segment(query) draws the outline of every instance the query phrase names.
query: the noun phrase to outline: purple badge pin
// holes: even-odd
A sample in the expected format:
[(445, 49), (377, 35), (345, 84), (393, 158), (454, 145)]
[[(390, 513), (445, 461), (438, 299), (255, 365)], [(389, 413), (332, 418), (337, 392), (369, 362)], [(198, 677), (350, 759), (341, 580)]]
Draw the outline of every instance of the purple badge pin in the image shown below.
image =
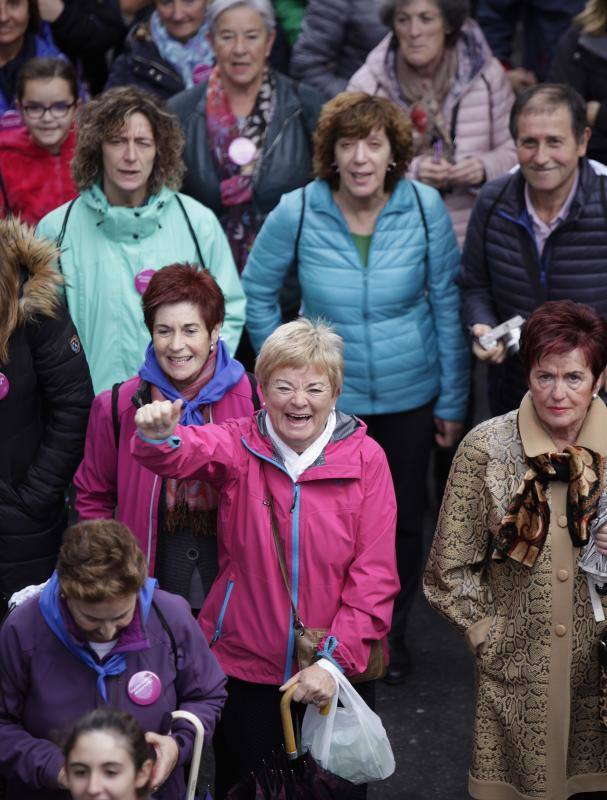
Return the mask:
[(7, 395), (9, 391), (10, 385), (8, 378), (4, 374), (0, 372), (0, 400), (4, 399)]
[(151, 279), (155, 273), (155, 270), (151, 269), (146, 269), (141, 271), (136, 275), (134, 281), (137, 290), (142, 296), (150, 282)]
[(154, 672), (145, 670), (136, 673), (130, 678), (127, 688), (127, 693), (130, 700), (136, 704), (144, 706), (153, 704), (160, 696), (162, 689), (162, 685), (159, 677)]

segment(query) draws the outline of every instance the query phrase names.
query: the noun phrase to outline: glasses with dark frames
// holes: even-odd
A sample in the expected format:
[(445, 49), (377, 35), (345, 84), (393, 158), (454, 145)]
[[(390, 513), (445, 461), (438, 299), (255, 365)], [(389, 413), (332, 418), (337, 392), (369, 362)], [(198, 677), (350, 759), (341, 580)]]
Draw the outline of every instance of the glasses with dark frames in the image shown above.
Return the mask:
[(52, 118), (57, 119), (64, 118), (72, 107), (76, 104), (76, 100), (70, 103), (64, 102), (57, 102), (47, 106), (37, 103), (29, 103), (21, 107), (24, 113), (29, 117), (33, 119), (41, 119), (47, 111), (49, 112)]

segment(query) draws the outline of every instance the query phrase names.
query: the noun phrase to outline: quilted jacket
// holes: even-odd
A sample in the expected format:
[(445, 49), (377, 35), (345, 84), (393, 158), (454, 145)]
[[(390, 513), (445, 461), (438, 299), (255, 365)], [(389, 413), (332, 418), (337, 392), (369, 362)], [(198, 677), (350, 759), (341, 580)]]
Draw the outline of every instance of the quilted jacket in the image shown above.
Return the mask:
[[(459, 322), (459, 295), (454, 280), (459, 268), (459, 253), (451, 222), (439, 194), (434, 189), (415, 182), (428, 228), (427, 238), (419, 204), (411, 181), (401, 179), (378, 217), (369, 252), (368, 265), (363, 267), (351, 234), (326, 182), (317, 179), (305, 188), (305, 216), (298, 247), (298, 272), (305, 314), (312, 318), (320, 316), (330, 321), (345, 341), (345, 379), (338, 405), (344, 411), (363, 415), (398, 412), (418, 407), (436, 398), (435, 415), (444, 419), (459, 420), (465, 417), (468, 388), (468, 346)], [(302, 211), (303, 189), (285, 195), (258, 235), (242, 276), (247, 299), (247, 328), (256, 349), (281, 322), (278, 293), (295, 255), (295, 242)]]
[[(508, 129), (509, 114), (514, 98), (509, 81), (502, 66), (491, 54), (481, 31), (474, 21), (468, 20), (463, 27), (457, 44), (458, 68), (453, 85), (445, 100), (442, 112), (454, 130), (455, 161), (459, 162), (468, 156), (475, 156), (482, 162), (487, 180), (497, 178), (516, 164), (515, 148)], [(393, 34), (389, 34), (370, 54), (365, 64), (352, 78), (348, 86), (348, 91), (362, 91), (379, 96), (387, 97), (409, 110), (396, 81), (391, 80), (388, 64), (394, 53)], [(445, 195), (445, 202), (452, 219), (458, 240), (462, 243), (471, 209), (478, 190), (474, 187), (454, 189)], [(416, 156), (410, 165), (409, 177), (417, 178), (421, 156)]]
[[(457, 280), (462, 290), (464, 324), (470, 326), (478, 322), (493, 326), (518, 314), (526, 317), (545, 300), (569, 299), (589, 304), (602, 315), (607, 315), (607, 285), (604, 256), (607, 246), (607, 178), (596, 173), (586, 159), (580, 161), (580, 181), (568, 216), (548, 237), (541, 258), (537, 250), (524, 198), (524, 177), (519, 171), (488, 183), (480, 193), (472, 213), (465, 242), (461, 277)], [(516, 359), (508, 359), (504, 366), (490, 369), (491, 392), (502, 399), (501, 407), (493, 409), (494, 413), (500, 413), (517, 407), (526, 389), (522, 371)]]

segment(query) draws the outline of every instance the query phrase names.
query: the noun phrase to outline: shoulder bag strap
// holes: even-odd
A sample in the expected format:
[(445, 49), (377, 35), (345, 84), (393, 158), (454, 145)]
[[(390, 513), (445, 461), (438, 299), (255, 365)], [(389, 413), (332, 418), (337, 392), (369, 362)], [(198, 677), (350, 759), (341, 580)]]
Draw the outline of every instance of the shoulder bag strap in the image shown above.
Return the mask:
[(173, 633), (165, 617), (158, 606), (154, 599), (152, 601), (152, 606), (154, 609), (162, 626), (169, 638), (171, 645), (171, 649), (173, 653), (176, 669), (178, 662), (178, 650), (175, 638)]
[(206, 265), (204, 261), (196, 235), (184, 205), (178, 194), (176, 192), (175, 197), (184, 217), (198, 256), (200, 266), (202, 269), (206, 269)]
[(62, 273), (61, 264), (61, 248), (63, 240), (65, 236), (68, 222), (71, 212), (75, 203), (79, 196), (72, 200), (69, 204), (65, 214), (60, 232), (56, 240), (56, 245), (58, 249), (58, 260), (57, 264), (59, 272)]
[[(413, 181), (411, 183), (415, 196), (419, 210), (424, 230), (426, 246), (425, 262), (426, 270), (426, 277), (427, 279), (427, 274), (429, 258), (429, 232), (426, 215), (422, 204), (418, 189)], [(427, 280), (425, 279), (424, 283), (427, 284)], [(427, 285), (426, 290), (427, 292)]]
[(119, 392), (122, 382), (118, 382), (112, 386), (111, 405), (112, 417), (112, 421), (115, 443), (116, 449), (118, 449), (120, 432), (120, 422), (118, 410), (119, 396)]
[(294, 603), (287, 571), (285, 554), (280, 535), (274, 508), (274, 501), (270, 491), (266, 476), (264, 463), (262, 459), (261, 464), (261, 471), (268, 499), (264, 501), (270, 508), (271, 526), (280, 569), (284, 584), (288, 594), (293, 614), (295, 628), (304, 627), (300, 619), (297, 608)]
[(298, 227), (295, 240), (294, 251), (294, 257), (292, 270), (295, 275), (298, 276), (299, 254), (300, 239), (304, 221), (306, 200), (306, 189), (305, 185), (302, 189), (302, 203)]
[(254, 412), (258, 411), (261, 407), (259, 397), (257, 391), (257, 380), (255, 376), (252, 372), (247, 371), (246, 374), (250, 384), (251, 390), (251, 399), (253, 407)]

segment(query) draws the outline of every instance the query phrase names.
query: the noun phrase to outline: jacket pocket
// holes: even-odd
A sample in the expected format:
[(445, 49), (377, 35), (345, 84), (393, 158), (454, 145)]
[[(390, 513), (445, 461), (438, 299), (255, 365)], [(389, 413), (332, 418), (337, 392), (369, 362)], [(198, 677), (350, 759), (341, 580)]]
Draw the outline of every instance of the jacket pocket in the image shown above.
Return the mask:
[(230, 599), (234, 586), (234, 579), (230, 578), (227, 584), (226, 591), (218, 616), (215, 632), (211, 641), (211, 646), (220, 638), (222, 631), (223, 623)]

